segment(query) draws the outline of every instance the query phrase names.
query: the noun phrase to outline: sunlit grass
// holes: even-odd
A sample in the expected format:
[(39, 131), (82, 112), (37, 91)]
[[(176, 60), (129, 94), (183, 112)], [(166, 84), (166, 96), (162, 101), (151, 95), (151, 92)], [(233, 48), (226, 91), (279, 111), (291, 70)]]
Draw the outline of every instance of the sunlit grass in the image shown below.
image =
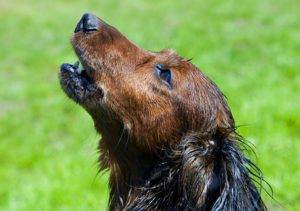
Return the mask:
[(258, 164), (274, 190), (275, 201), (264, 195), (265, 200), (271, 210), (300, 210), (300, 152), (300, 139), (299, 135), (300, 121), (300, 76), (299, 72), (300, 62), (299, 56), (300, 48), (300, 4), (295, 0), (286, 1), (282, 0), (270, 1), (246, 0), (238, 4), (234, 1), (162, 1), (155, 0), (151, 1), (128, 0), (122, 1), (74, 1), (0, 0), (0, 72), (0, 210), (103, 210), (108, 200), (107, 175), (97, 175), (97, 143), (100, 138), (93, 129), (93, 123), (89, 116), (78, 106), (68, 99), (60, 89), (57, 75), (60, 64), (66, 62), (74, 62), (76, 58), (69, 43), (70, 34), (84, 12), (93, 12), (116, 27), (138, 45), (144, 48), (156, 51), (169, 47), (176, 49), (179, 54), (189, 59), (217, 83), (227, 97), (241, 134), (256, 145)]

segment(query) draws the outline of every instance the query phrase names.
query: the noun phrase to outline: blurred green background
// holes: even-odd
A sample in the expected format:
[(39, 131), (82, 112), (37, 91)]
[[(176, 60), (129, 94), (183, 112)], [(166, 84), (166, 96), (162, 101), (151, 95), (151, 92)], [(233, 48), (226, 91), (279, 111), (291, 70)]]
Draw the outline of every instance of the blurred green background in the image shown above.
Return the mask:
[(256, 146), (257, 162), (264, 174), (265, 179), (273, 186), (275, 201), (265, 194), (263, 196), (270, 210), (300, 210), (300, 108), (300, 14), (300, 5), (298, 0), (277, 0), (271, 1), (251, 0), (237, 1), (227, 0), (195, 1), (153, 0), (149, 1), (133, 0), (91, 0), (87, 1), (69, 0), (0, 0), (0, 184), (0, 210), (105, 210), (108, 197), (107, 174), (97, 176), (97, 143), (100, 138), (93, 129), (93, 122), (86, 112), (66, 97), (59, 87), (58, 72), (61, 63), (77, 61), (68, 39), (84, 12), (92, 12), (116, 27), (130, 39), (141, 47), (155, 51), (170, 47), (176, 49), (179, 55), (188, 58), (215, 82), (227, 97), (241, 134)]

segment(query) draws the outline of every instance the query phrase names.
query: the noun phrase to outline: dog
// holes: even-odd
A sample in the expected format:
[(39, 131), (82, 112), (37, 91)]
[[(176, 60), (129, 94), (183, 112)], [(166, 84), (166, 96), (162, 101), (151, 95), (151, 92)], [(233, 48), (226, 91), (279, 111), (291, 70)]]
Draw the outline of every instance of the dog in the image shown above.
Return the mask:
[(60, 84), (66, 95), (83, 107), (93, 118), (95, 128), (102, 137), (99, 143), (100, 159), (100, 171), (108, 169), (110, 173), (109, 183), (110, 191), (109, 210), (266, 210), (258, 188), (264, 180), (258, 167), (250, 160), (245, 157), (243, 153), (248, 147), (246, 141), (238, 135), (232, 114), (223, 94), (215, 84), (188, 60), (181, 57), (169, 48), (158, 52), (152, 52), (136, 46), (115, 28), (92, 14), (87, 13), (82, 16), (71, 37), (71, 43), (82, 65), (80, 68), (78, 61), (74, 64), (62, 64), (60, 70)]

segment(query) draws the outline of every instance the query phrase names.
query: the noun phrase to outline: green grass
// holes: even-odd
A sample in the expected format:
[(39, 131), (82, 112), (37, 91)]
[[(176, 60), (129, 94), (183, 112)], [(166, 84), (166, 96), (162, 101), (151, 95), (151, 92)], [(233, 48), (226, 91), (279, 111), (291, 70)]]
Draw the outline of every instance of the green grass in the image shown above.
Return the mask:
[(271, 1), (247, 0), (238, 2), (231, 0), (198, 1), (122, 0), (82, 1), (60, 0), (0, 0), (0, 127), (0, 210), (104, 210), (108, 199), (107, 174), (97, 176), (97, 143), (100, 137), (94, 130), (91, 118), (78, 106), (67, 98), (60, 88), (58, 81), (58, 70), (61, 63), (75, 61), (76, 57), (69, 42), (70, 35), (83, 13), (92, 12), (116, 27), (139, 46), (156, 51), (169, 47), (176, 49), (181, 56), (188, 58), (216, 82), (227, 97), (241, 134), (256, 145), (257, 162), (264, 174), (265, 179), (273, 186), (275, 201), (264, 194), (264, 198), (270, 210), (300, 210), (300, 135), (300, 72), (300, 24), (299, 20), (300, 6), (298, 0), (283, 0)]

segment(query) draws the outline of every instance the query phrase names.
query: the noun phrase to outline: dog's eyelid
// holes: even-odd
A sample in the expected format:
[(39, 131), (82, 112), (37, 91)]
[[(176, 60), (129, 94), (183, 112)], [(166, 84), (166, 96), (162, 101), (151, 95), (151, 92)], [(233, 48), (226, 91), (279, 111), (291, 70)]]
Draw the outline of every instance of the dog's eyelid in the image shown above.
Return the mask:
[(172, 72), (170, 68), (169, 68), (165, 65), (161, 63), (156, 63), (154, 66), (154, 68), (156, 75), (160, 82), (161, 82), (167, 86), (168, 88), (172, 89)]

